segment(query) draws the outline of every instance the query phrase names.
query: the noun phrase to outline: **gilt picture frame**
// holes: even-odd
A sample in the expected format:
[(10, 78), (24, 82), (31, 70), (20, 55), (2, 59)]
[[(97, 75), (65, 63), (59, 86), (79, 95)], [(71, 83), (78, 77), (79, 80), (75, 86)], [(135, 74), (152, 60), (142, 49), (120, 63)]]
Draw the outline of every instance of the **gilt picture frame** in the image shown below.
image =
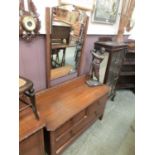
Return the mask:
[(117, 21), (116, 20), (118, 12), (120, 1), (121, 0), (96, 0), (94, 7), (93, 13), (92, 16), (92, 22), (97, 23), (113, 24)]

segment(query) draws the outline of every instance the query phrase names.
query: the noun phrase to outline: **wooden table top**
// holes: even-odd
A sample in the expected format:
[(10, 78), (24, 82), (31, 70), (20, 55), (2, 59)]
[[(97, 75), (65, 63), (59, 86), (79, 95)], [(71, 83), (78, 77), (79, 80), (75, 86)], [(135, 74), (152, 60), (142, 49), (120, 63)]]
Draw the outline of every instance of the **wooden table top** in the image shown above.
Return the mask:
[(59, 127), (75, 115), (87, 107), (92, 103), (102, 97), (106, 95), (108, 95), (110, 89), (108, 86), (102, 85), (104, 86), (92, 87), (88, 87), (85, 83), (85, 78), (82, 77), (74, 80), (71, 82), (66, 82), (65, 84), (51, 88), (45, 91), (43, 91), (37, 94), (38, 111), (39, 110), (41, 115), (45, 118), (46, 122), (46, 126), (47, 130), (52, 131), (53, 131)]

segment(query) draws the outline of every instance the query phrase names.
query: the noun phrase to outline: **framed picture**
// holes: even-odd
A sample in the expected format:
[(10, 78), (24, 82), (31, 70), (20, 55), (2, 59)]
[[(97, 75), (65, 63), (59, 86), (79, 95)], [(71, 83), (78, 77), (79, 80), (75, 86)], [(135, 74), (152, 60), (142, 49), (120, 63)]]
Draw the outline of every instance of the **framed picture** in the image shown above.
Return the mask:
[(92, 18), (92, 22), (102, 23), (113, 24), (115, 23), (118, 12), (118, 11), (120, 0), (96, 0), (96, 1), (93, 12)]

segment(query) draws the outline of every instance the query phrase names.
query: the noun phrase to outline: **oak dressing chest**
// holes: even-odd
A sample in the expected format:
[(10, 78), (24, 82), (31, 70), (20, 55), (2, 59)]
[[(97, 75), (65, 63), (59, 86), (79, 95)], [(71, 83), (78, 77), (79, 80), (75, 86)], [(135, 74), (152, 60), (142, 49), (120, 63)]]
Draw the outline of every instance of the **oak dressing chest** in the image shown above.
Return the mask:
[(64, 83), (60, 85), (41, 92), (37, 95), (38, 107), (41, 116), (45, 117), (46, 127), (45, 134), (46, 144), (45, 142), (46, 147), (46, 151), (51, 155), (58, 155), (78, 137), (91, 125), (98, 119), (102, 119), (103, 114), (105, 105), (107, 100), (110, 87), (104, 85), (97, 87), (88, 87), (85, 83), (85, 76), (83, 76)]

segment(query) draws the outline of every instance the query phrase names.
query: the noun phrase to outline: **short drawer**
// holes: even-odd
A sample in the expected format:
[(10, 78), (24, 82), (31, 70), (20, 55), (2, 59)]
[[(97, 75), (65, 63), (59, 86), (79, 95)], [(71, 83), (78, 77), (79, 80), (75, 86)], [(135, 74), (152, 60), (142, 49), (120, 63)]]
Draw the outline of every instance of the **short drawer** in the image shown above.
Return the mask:
[(75, 125), (87, 115), (87, 114), (86, 110), (84, 110), (82, 111), (72, 118), (59, 128), (56, 130), (56, 138), (60, 136), (66, 132), (68, 130), (74, 125)]
[(60, 136), (65, 132), (70, 129), (73, 125), (73, 119), (71, 119), (57, 129), (55, 133), (56, 138)]
[(57, 138), (56, 139), (56, 149), (58, 149), (67, 142), (67, 141), (73, 137), (73, 133), (71, 129), (70, 131), (69, 131)]
[(82, 118), (77, 122), (79, 123), (77, 123), (70, 128), (71, 129), (65, 132), (60, 136), (56, 138), (56, 149), (58, 149), (63, 145), (77, 134), (87, 123), (87, 116), (86, 116)]
[(104, 112), (105, 102), (106, 104), (107, 97), (104, 97), (100, 99), (93, 104), (88, 107), (88, 115), (94, 115), (98, 117), (99, 116)]
[(89, 116), (86, 116), (78, 122), (74, 127), (72, 130), (73, 137), (74, 136), (76, 135), (88, 124), (89, 120)]
[(76, 124), (77, 123), (86, 116), (87, 116), (87, 110), (84, 110), (82, 111), (75, 116), (73, 118), (73, 124)]
[(92, 115), (92, 112), (93, 114), (96, 110), (97, 108), (98, 110), (99, 102), (99, 101), (98, 101), (94, 103), (88, 107), (88, 114), (91, 115)]

